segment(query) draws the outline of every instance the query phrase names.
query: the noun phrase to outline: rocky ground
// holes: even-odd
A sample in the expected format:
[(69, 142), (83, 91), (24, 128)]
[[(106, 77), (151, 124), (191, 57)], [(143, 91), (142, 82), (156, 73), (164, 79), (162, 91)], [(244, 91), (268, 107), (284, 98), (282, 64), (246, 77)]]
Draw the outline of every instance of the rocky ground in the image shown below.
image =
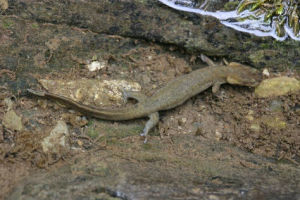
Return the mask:
[[(298, 45), (295, 41), (287, 41), (280, 46), (269, 38), (263, 39), (235, 32), (226, 28), (219, 32), (228, 34), (233, 33), (239, 37), (251, 38), (253, 44), (248, 43), (247, 49), (241, 46), (232, 49), (232, 54), (226, 53), (230, 48), (226, 42), (213, 45), (201, 31), (194, 39), (210, 46), (197, 47), (200, 43), (181, 42), (187, 35), (174, 31), (172, 36), (166, 34), (163, 39), (157, 36), (168, 29), (158, 30), (153, 22), (152, 32), (144, 26), (140, 18), (141, 13), (147, 16), (148, 12), (142, 12), (134, 18), (132, 13), (137, 13), (141, 9), (151, 7), (153, 14), (166, 13), (171, 17), (176, 16), (183, 21), (167, 22), (174, 25), (186, 25), (181, 30), (192, 25), (190, 32), (194, 34), (199, 27), (195, 20), (199, 18), (207, 30), (212, 26), (220, 27), (216, 20), (181, 14), (156, 3), (146, 1), (118, 2), (104, 1), (96, 5), (96, 13), (93, 1), (87, 1), (80, 6), (72, 1), (68, 3), (32, 1), (30, 6), (26, 1), (8, 1), (9, 7), (1, 14), (0, 39), (0, 81), (1, 85), (0, 120), (0, 183), (1, 189), (0, 198), (15, 199), (205, 199), (299, 199), (300, 125), (300, 95), (298, 90), (280, 96), (260, 97), (251, 88), (227, 85), (222, 86), (220, 93), (215, 95), (209, 90), (194, 97), (181, 106), (172, 110), (162, 112), (159, 124), (150, 134), (149, 141), (145, 144), (139, 134), (142, 130), (146, 120), (140, 119), (123, 122), (104, 121), (85, 116), (56, 102), (38, 98), (28, 95), (26, 88), (44, 88), (83, 101), (82, 96), (89, 95), (85, 103), (92, 105), (116, 107), (125, 106), (121, 98), (119, 88), (125, 85), (150, 95), (169, 80), (198, 68), (207, 66), (199, 57), (200, 53), (207, 53), (216, 62), (221, 62), (223, 57), (248, 64), (265, 72), (265, 79), (276, 77), (286, 77), (299, 79), (296, 56)], [(115, 24), (115, 31), (105, 28), (106, 24), (111, 26), (120, 15), (126, 16), (129, 11), (131, 18), (123, 18), (136, 26), (129, 30), (120, 24)], [(289, 56), (275, 61), (266, 57), (255, 58), (244, 52), (254, 52), (250, 55), (269, 52), (268, 48), (274, 48), (272, 53)], [(260, 50), (249, 48), (257, 41), (264, 42), (265, 48)], [(59, 12), (61, 7), (69, 5), (67, 12)], [(100, 103), (92, 97), (102, 94)], [(86, 17), (87, 12), (96, 16), (90, 18)], [(287, 53), (287, 46), (296, 48)], [(95, 85), (102, 90), (92, 90)], [(281, 90), (277, 84), (275, 90)], [(119, 12), (111, 12), (114, 8)], [(234, 56), (239, 54), (248, 56)]]

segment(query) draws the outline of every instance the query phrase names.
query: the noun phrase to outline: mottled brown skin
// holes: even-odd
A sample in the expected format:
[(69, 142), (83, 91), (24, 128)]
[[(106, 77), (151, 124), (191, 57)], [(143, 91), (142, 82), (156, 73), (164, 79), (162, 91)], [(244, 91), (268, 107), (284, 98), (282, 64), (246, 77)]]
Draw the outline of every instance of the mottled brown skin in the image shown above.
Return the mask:
[(185, 101), (212, 86), (213, 93), (216, 93), (219, 89), (220, 85), (226, 83), (244, 86), (254, 87), (257, 86), (261, 79), (261, 74), (256, 69), (237, 63), (232, 62), (226, 65), (216, 65), (208, 58), (202, 55), (202, 60), (208, 63), (209, 67), (196, 70), (188, 74), (176, 78), (168, 83), (164, 87), (160, 89), (150, 97), (148, 97), (138, 92), (124, 91), (124, 99), (132, 98), (135, 99), (139, 102), (132, 107), (123, 108), (114, 110), (103, 109), (84, 105), (62, 96), (46, 92), (40, 92), (29, 89), (28, 90), (31, 94), (48, 98), (58, 100), (75, 108), (81, 112), (94, 117), (107, 120), (113, 120), (117, 121), (122, 120), (127, 120), (144, 117), (148, 117), (150, 118), (146, 124), (143, 133), (140, 135), (146, 136), (150, 129), (154, 127), (158, 123), (159, 117), (158, 111), (171, 109), (184, 103)]

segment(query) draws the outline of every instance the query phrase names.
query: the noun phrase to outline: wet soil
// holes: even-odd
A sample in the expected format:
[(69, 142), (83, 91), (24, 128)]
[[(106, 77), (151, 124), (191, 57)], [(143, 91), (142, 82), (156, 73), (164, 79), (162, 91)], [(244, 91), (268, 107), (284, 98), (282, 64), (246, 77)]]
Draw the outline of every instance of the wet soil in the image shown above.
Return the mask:
[[(225, 143), (233, 145), (232, 147), (226, 147), (228, 151), (235, 151), (234, 145), (245, 151), (280, 162), (293, 166), (298, 167), (300, 162), (299, 113), (299, 94), (294, 94), (273, 98), (257, 98), (253, 93), (253, 89), (235, 86), (225, 85), (217, 95), (213, 95), (210, 90), (204, 92), (189, 100), (183, 105), (169, 111), (162, 112), (160, 122), (157, 128), (151, 132), (148, 144), (143, 144), (143, 138), (138, 137), (146, 120), (142, 119), (123, 122), (111, 122), (88, 118), (88, 122), (82, 123), (75, 118), (83, 116), (79, 113), (73, 112), (55, 102), (27, 96), (16, 98), (7, 90), (3, 89), (6, 93), (0, 98), (11, 98), (13, 102), (13, 109), (21, 117), (26, 130), (22, 131), (13, 131), (1, 126), (1, 152), (2, 168), (1, 172), (3, 189), (2, 195), (7, 194), (21, 178), (41, 169), (53, 170), (64, 164), (75, 162), (74, 157), (80, 155), (93, 157), (93, 153), (107, 150), (106, 155), (117, 162), (124, 159), (131, 163), (140, 162), (139, 159), (157, 162), (162, 159), (167, 163), (173, 160), (187, 158), (181, 152), (185, 152), (195, 160), (200, 160), (204, 152), (200, 149), (196, 148), (197, 142), (212, 143), (216, 145)], [(204, 65), (198, 60), (197, 55), (185, 56), (180, 51), (163, 47), (149, 43), (147, 48), (137, 46), (125, 53), (106, 68), (96, 72), (91, 72), (86, 68), (79, 66), (69, 69), (60, 70), (45, 74), (35, 73), (34, 77), (53, 79), (75, 80), (80, 77), (93, 78), (99, 77), (99, 81), (115, 79), (125, 79), (137, 81), (142, 85), (143, 92), (149, 95), (156, 89), (163, 86), (167, 81)], [(42, 151), (41, 142), (53, 128), (57, 121), (62, 119), (67, 123), (71, 134), (68, 141), (71, 146), (69, 150), (48, 154)], [(251, 130), (253, 120), (249, 119), (249, 112), (255, 119), (263, 115), (273, 117), (280, 115), (286, 124), (284, 128), (273, 128), (262, 123), (259, 130)], [(260, 166), (235, 157), (229, 162), (238, 163), (243, 167), (255, 168)], [(272, 112), (270, 109), (273, 101), (280, 101), (280, 111)], [(211, 161), (220, 159), (218, 155), (210, 155)], [(188, 141), (181, 143), (186, 136), (190, 140), (195, 140), (191, 145)], [(0, 118), (4, 115), (6, 108), (3, 104)], [(167, 166), (156, 166), (159, 170), (168, 169)], [(129, 67), (125, 67), (114, 63), (126, 63)], [(209, 163), (206, 170), (213, 170)], [(196, 164), (192, 162), (189, 166), (194, 168)], [(211, 171), (209, 174), (203, 173), (202, 176), (210, 176)], [(156, 156), (150, 151), (155, 151)], [(145, 175), (141, 174), (141, 178)]]

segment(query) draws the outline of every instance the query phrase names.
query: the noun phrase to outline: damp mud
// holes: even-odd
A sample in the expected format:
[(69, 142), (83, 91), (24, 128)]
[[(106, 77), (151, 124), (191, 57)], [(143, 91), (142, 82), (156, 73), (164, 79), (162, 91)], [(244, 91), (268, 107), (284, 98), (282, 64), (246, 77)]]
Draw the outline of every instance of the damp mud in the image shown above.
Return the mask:
[[(169, 182), (177, 182), (183, 178), (184, 174), (176, 172), (180, 169), (188, 173), (188, 177), (198, 177), (200, 182), (193, 186), (194, 193), (186, 188), (182, 190), (192, 192), (187, 196), (197, 196), (204, 191), (196, 187), (208, 181), (216, 181), (215, 189), (207, 185), (208, 194), (225, 186), (230, 179), (234, 178), (234, 187), (233, 192), (242, 185), (246, 187), (239, 179), (247, 174), (247, 169), (255, 169), (253, 177), (260, 176), (261, 170), (267, 166), (278, 173), (281, 178), (297, 182), (298, 169), (300, 160), (299, 115), (299, 93), (285, 95), (277, 97), (259, 98), (254, 93), (254, 89), (236, 86), (224, 85), (217, 95), (208, 90), (194, 97), (181, 106), (161, 113), (161, 119), (158, 126), (151, 132), (147, 143), (143, 145), (143, 139), (139, 136), (147, 119), (140, 119), (123, 122), (117, 122), (105, 121), (87, 117), (56, 102), (27, 95), (15, 98), (9, 91), (3, 89), (6, 93), (2, 100), (8, 99), (2, 107), (1, 118), (4, 119), (8, 113), (8, 105), (16, 113), (13, 117), (21, 117), (20, 125), (8, 125), (3, 122), (1, 127), (2, 131), (1, 152), (3, 178), (1, 184), (6, 186), (3, 195), (8, 193), (20, 179), (27, 176), (30, 181), (32, 177), (37, 184), (48, 184), (49, 179), (29, 175), (38, 171), (42, 174), (61, 173), (56, 171), (66, 167), (77, 168), (75, 173), (71, 170), (68, 178), (76, 177), (78, 173), (88, 174), (93, 181), (100, 173), (100, 177), (107, 176), (107, 171), (116, 175), (114, 182), (102, 187), (107, 187), (116, 192), (117, 188), (116, 183), (125, 177), (125, 181), (133, 181), (139, 186), (131, 186), (125, 189), (123, 184), (120, 190), (125, 194), (136, 198), (141, 197), (130, 187), (140, 187), (145, 184), (155, 188), (160, 184), (164, 185), (166, 190), (172, 188)], [(176, 50), (172, 51), (150, 43), (149, 46), (137, 47), (122, 56), (122, 61), (131, 64), (130, 68), (109, 65), (105, 71), (90, 72), (88, 68), (81, 67), (44, 74), (37, 73), (33, 75), (59, 83), (62, 79), (69, 83), (80, 78), (87, 78), (95, 80), (100, 83), (112, 79), (136, 81), (142, 85), (142, 90), (146, 95), (151, 95), (155, 89), (162, 87), (166, 82), (205, 64), (182, 55)], [(57, 129), (57, 125), (61, 120), (65, 124), (67, 131), (62, 131), (63, 136), (53, 136), (59, 139), (47, 139)], [(127, 105), (121, 100), (110, 99), (111, 104), (115, 104), (114, 108)], [(192, 184), (194, 180), (188, 178), (183, 180), (182, 187)], [(50, 140), (54, 148), (45, 151), (45, 143)], [(65, 91), (62, 85), (56, 89), (58, 93)], [(134, 180), (122, 173), (132, 173)], [(97, 169), (98, 158), (101, 160), (101, 168)], [(29, 191), (21, 196), (36, 195)], [(150, 168), (157, 170), (156, 174), (149, 173)], [(251, 187), (258, 187), (257, 183), (253, 180)], [(284, 170), (291, 170), (295, 175), (288, 174)], [(37, 84), (31, 87), (43, 88), (41, 84)], [(10, 199), (14, 199), (18, 193), (14, 192)], [(250, 195), (257, 195), (255, 190), (251, 190)], [(94, 172), (87, 172), (88, 169), (101, 170)], [(178, 194), (169, 193), (169, 199)], [(77, 86), (84, 90), (85, 83)], [(150, 197), (148, 189), (144, 196)], [(112, 169), (112, 163), (119, 167)], [(299, 79), (299, 74), (291, 75)], [(278, 118), (279, 122), (271, 123)], [(279, 182), (277, 187), (284, 183)], [(160, 181), (162, 175), (166, 176)], [(273, 191), (274, 187), (268, 188)], [(88, 104), (93, 105), (93, 101)]]

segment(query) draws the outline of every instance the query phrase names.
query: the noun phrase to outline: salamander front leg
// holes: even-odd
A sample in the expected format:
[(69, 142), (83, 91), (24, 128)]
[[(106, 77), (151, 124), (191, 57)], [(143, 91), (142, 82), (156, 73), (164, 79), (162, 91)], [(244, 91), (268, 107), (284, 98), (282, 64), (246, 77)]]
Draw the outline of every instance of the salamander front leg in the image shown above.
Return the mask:
[(202, 61), (206, 63), (210, 66), (216, 66), (216, 64), (209, 58), (203, 54), (201, 54), (201, 56), (200, 56)]
[(142, 133), (141, 132), (141, 136), (145, 137), (144, 143), (148, 142), (147, 141), (147, 135), (150, 130), (157, 125), (157, 124), (159, 120), (159, 114), (160, 113), (156, 112), (149, 115), (149, 120), (148, 120)]
[(212, 89), (213, 94), (217, 94), (218, 90), (219, 91), (221, 84), (223, 84), (223, 82), (217, 82), (213, 84)]

